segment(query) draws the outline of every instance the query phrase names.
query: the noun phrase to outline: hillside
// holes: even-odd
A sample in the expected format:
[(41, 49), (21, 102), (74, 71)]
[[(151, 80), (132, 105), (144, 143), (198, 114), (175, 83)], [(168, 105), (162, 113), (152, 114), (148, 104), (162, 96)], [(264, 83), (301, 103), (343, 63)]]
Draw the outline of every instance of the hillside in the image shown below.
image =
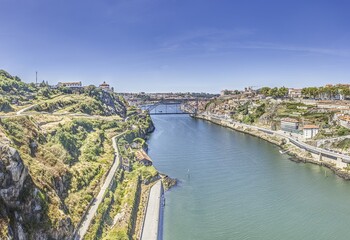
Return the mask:
[(320, 131), (315, 138), (316, 139), (341, 136), (349, 134), (348, 130), (341, 126), (334, 119), (334, 115), (338, 110), (330, 108), (328, 109), (323, 109), (316, 107), (318, 106), (292, 100), (270, 99), (249, 99), (217, 98), (210, 101), (199, 111), (225, 116), (239, 122), (261, 126), (274, 129), (280, 129), (280, 121), (284, 118), (291, 118), (297, 120), (302, 124), (313, 124), (320, 127)]
[(17, 76), (13, 76), (3, 70), (0, 70), (0, 112), (10, 114), (27, 106), (35, 105), (34, 111), (41, 112), (47, 112), (52, 113), (58, 111), (60, 112), (81, 113), (92, 115), (101, 115), (105, 116), (118, 115), (122, 117), (126, 116), (126, 108), (127, 104), (122, 97), (119, 96), (115, 93), (104, 91), (92, 85), (79, 89), (73, 90), (66, 87), (52, 88), (44, 83), (37, 86), (23, 82)]
[[(144, 138), (154, 128), (149, 116), (132, 109), (135, 114), (128, 121), (124, 120), (129, 108), (123, 99), (115, 93), (105, 92), (92, 86), (86, 88), (79, 92), (68, 92), (64, 89), (49, 89), (45, 87), (34, 87), (21, 81), (1, 70), (0, 81), (3, 105), (8, 110), (0, 112), (0, 144), (0, 239), (70, 239), (94, 196), (98, 193), (106, 175), (114, 159), (114, 152), (111, 137), (125, 132), (125, 138), (120, 139), (122, 146), (140, 137)], [(114, 188), (113, 193), (123, 191), (131, 187), (130, 183), (139, 185), (139, 179), (148, 178), (159, 173), (152, 167), (145, 168), (136, 164), (130, 178), (120, 170), (116, 179), (122, 189)], [(22, 115), (16, 115), (16, 110), (34, 105)], [(95, 239), (99, 232), (91, 231), (86, 239)], [(117, 209), (124, 211), (122, 205), (116, 205)], [(124, 183), (121, 175), (130, 180)], [(49, 94), (42, 95), (43, 89), (47, 90)], [(132, 226), (128, 220), (125, 226)], [(133, 234), (128, 231), (129, 237)], [(109, 232), (106, 228), (105, 235)]]

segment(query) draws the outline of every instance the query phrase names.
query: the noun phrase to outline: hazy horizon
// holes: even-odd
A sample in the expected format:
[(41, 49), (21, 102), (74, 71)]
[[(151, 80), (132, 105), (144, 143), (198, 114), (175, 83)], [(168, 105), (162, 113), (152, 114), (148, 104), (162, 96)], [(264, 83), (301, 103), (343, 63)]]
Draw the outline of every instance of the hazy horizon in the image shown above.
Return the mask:
[(217, 1), (205, 1), (193, 0), (187, 1), (133, 0), (73, 1), (48, 2), (43, 0), (19, 1), (3, 0), (0, 21), (1, 30), (0, 49), (1, 53), (0, 68), (20, 77), (25, 82), (35, 82), (35, 71), (39, 71), (39, 79), (54, 84), (60, 81), (81, 81), (86, 85), (93, 84), (97, 85), (105, 81), (111, 84), (117, 92), (201, 92), (218, 93), (224, 89), (242, 89), (248, 86), (292, 87), (321, 86), (329, 83), (333, 84), (350, 82), (350, 61), (349, 34), (350, 17), (347, 11), (350, 5), (347, 1), (279, 1), (275, 0), (261, 1), (254, 0), (241, 2), (225, 0)]

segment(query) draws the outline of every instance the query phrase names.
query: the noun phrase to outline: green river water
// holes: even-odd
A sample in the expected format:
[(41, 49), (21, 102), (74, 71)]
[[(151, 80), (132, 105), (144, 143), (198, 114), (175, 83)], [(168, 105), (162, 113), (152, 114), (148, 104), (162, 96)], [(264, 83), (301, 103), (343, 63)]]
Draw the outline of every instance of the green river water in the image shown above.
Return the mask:
[(165, 194), (166, 200), (164, 215), (164, 240), (219, 239), (255, 239), (270, 240), (293, 239), (297, 240), (304, 239), (326, 240), (333, 239), (350, 239), (350, 183), (334, 175), (330, 170), (316, 165), (291, 162), (288, 156), (280, 154), (277, 147), (263, 140), (200, 120), (193, 119), (186, 115), (152, 116), (156, 129), (149, 139), (149, 154), (158, 170), (178, 179), (180, 184)]

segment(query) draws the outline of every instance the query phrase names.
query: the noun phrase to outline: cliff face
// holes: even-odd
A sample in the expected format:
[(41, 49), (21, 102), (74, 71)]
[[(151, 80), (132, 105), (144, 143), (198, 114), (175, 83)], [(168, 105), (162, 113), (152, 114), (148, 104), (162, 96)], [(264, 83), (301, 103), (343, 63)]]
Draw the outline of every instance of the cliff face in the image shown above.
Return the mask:
[[(25, 239), (41, 239), (54, 238), (58, 239), (67, 237), (70, 232), (72, 232), (72, 227), (69, 218), (61, 222), (58, 229), (49, 231), (46, 228), (47, 219), (46, 212), (45, 198), (41, 191), (34, 184), (18, 152), (14, 148), (10, 147), (5, 144), (0, 144), (0, 217), (2, 220), (0, 223), (1, 230), (0, 234), (0, 238)], [(39, 229), (33, 229), (34, 226)], [(45, 224), (37, 224), (41, 222)]]
[[(0, 71), (0, 83), (5, 83), (0, 86), (0, 95), (4, 94), (12, 100), (18, 97), (27, 104), (34, 104), (29, 98), (23, 99), (19, 97), (28, 94), (33, 97), (40, 96), (37, 105), (30, 111), (47, 112), (43, 115), (29, 112), (27, 116), (16, 115), (15, 112), (6, 117), (0, 118), (0, 239), (70, 239), (85, 210), (93, 198), (98, 192), (104, 175), (108, 170), (113, 160), (114, 152), (110, 142), (110, 137), (122, 132), (130, 127), (128, 122), (120, 119), (126, 116), (128, 105), (122, 97), (112, 92), (107, 92), (93, 86), (86, 87), (76, 92), (67, 92), (63, 89), (50, 89), (46, 87), (32, 87), (16, 78)], [(149, 124), (149, 119), (134, 117), (135, 124)], [(4, 115), (2, 106), (7, 103), (2, 101), (0, 96), (0, 116)], [(39, 95), (45, 90), (51, 91), (47, 96)], [(144, 135), (149, 129), (139, 132)], [(75, 115), (65, 113), (80, 113)], [(152, 130), (153, 126), (146, 125)]]
[(123, 117), (125, 117), (126, 113), (126, 109), (124, 101), (123, 103), (115, 94), (108, 93), (110, 92), (101, 91), (101, 93), (98, 97), (98, 98), (104, 105), (104, 109), (108, 116), (109, 115), (119, 115)]

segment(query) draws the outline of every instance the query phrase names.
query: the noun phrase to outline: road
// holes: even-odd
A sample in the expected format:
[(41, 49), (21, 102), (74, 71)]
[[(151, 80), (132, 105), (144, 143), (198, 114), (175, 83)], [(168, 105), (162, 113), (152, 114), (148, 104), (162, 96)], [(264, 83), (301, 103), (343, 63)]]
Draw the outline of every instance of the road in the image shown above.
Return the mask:
[(110, 186), (114, 177), (115, 174), (119, 167), (120, 163), (120, 159), (117, 144), (117, 139), (125, 133), (125, 132), (113, 137), (112, 140), (114, 151), (115, 153), (113, 165), (112, 165), (103, 185), (100, 190), (100, 191), (96, 197), (93, 201), (88, 210), (83, 221), (81, 223), (76, 232), (76, 234), (74, 238), (76, 240), (83, 239), (84, 236), (88, 230), (92, 220), (96, 214), (98, 208), (102, 201), (106, 191)]
[[(111, 116), (91, 115), (83, 113), (75, 113), (63, 112), (59, 113), (39, 112), (31, 112), (27, 113), (25, 112), (36, 106), (38, 104), (34, 104), (34, 105), (29, 106), (18, 111), (7, 115), (0, 115), (0, 119), (10, 118), (14, 117), (27, 116), (48, 115), (53, 116), (62, 116), (77, 117), (81, 117), (95, 119), (105, 119), (111, 117), (113, 116)], [(126, 121), (127, 121), (127, 119), (123, 120)]]
[(299, 140), (298, 138), (289, 136), (289, 134), (279, 133), (279, 132), (264, 128), (246, 124), (242, 123), (236, 122), (230, 119), (228, 119), (224, 116), (216, 115), (207, 115), (203, 114), (203, 116), (208, 116), (221, 121), (226, 121), (226, 123), (231, 124), (238, 124), (247, 128), (255, 129), (261, 131), (266, 132), (277, 135), (281, 137), (286, 138), (291, 141), (294, 145), (296, 145), (316, 154), (321, 154), (329, 156), (336, 158), (341, 158), (343, 162), (348, 163), (350, 163), (350, 156), (344, 154), (336, 153), (335, 152), (316, 147), (310, 145), (306, 143)]
[(3, 118), (8, 118), (17, 116), (21, 116), (25, 114), (22, 114), (26, 111), (27, 111), (36, 106), (36, 104), (32, 105), (31, 105), (16, 112), (12, 114), (13, 113), (6, 115), (0, 115), (0, 119)]
[(22, 115), (23, 113), (24, 112), (29, 110), (36, 106), (38, 104), (33, 104), (35, 105), (32, 105), (28, 107), (22, 109), (17, 112), (16, 115)]
[(162, 239), (162, 233), (163, 205), (164, 201), (163, 194), (163, 187), (160, 179), (155, 185), (153, 185), (150, 191), (149, 198), (146, 211), (143, 227), (142, 226), (141, 240), (158, 240)]

